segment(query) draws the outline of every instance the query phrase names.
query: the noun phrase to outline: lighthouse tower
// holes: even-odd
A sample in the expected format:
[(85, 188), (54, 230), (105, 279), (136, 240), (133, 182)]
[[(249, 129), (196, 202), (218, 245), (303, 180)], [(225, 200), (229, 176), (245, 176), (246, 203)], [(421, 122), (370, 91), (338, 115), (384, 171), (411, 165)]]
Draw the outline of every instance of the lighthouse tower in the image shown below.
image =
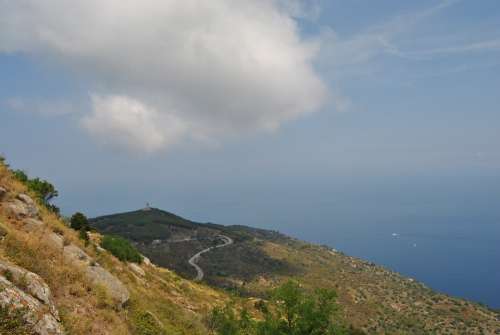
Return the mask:
[(150, 211), (153, 209), (150, 207), (150, 203), (148, 202), (147, 201), (145, 208), (144, 206), (143, 211)]

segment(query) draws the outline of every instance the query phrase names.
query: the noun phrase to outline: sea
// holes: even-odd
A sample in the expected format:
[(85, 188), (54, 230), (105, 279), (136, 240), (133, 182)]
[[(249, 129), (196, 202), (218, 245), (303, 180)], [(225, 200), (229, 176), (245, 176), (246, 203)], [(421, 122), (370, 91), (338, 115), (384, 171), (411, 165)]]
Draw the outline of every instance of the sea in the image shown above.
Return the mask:
[(350, 255), (373, 262), (417, 280), (437, 291), (481, 303), (495, 309), (500, 309), (500, 177), (473, 175), (469, 176), (408, 176), (377, 178), (311, 179), (306, 183), (269, 183), (264, 186), (257, 183), (251, 188), (239, 185), (233, 189), (223, 189), (213, 193), (211, 198), (199, 203), (195, 217), (201, 219), (212, 213), (213, 222), (228, 224), (242, 224), (276, 230), (300, 239), (329, 246)]

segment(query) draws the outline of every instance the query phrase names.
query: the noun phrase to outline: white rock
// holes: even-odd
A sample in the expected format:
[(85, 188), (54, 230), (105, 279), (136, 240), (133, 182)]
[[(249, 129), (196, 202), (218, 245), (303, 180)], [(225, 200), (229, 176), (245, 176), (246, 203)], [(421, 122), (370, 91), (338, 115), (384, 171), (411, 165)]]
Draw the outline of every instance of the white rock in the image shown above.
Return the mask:
[(51, 290), (42, 278), (38, 275), (27, 270), (23, 268), (0, 261), (0, 273), (4, 274), (8, 271), (11, 275), (13, 284), (20, 286), (25, 286), (25, 291), (42, 302), (53, 310), (55, 318), (58, 318), (58, 315), (53, 303), (52, 299)]
[(86, 273), (89, 279), (95, 284), (101, 285), (105, 287), (110, 297), (115, 301), (121, 306), (129, 300), (130, 295), (127, 289), (122, 282), (105, 269), (100, 266), (87, 266)]
[(63, 237), (53, 232), (47, 236), (47, 241), (51, 243), (56, 249), (62, 249), (64, 246), (64, 242)]
[(43, 222), (37, 219), (31, 218), (27, 218), (23, 220), (24, 224), (23, 229), (24, 230), (28, 232), (31, 232), (42, 229), (45, 226)]
[(32, 199), (28, 196), (24, 194), (19, 194), (16, 199), (12, 201), (7, 203), (6, 206), (7, 210), (13, 215), (19, 219), (30, 218), (36, 218), (38, 215), (38, 209), (36, 205)]
[(129, 263), (128, 265), (131, 270), (137, 275), (143, 277), (145, 276), (145, 272), (138, 264), (134, 263)]
[(121, 306), (129, 300), (129, 293), (127, 289), (120, 280), (98, 264), (92, 261), (92, 258), (87, 255), (82, 249), (74, 245), (69, 245), (64, 247), (63, 256), (64, 254), (65, 259), (75, 264), (83, 266), (87, 276), (94, 285), (100, 285), (106, 288), (109, 296)]
[(45, 306), (42, 302), (29, 294), (24, 292), (4, 277), (0, 275), (0, 306), (11, 309), (20, 309), (24, 312), (23, 317), (26, 323), (33, 326), (35, 333), (39, 335), (64, 335), (64, 330), (52, 313), (46, 311), (49, 306)]

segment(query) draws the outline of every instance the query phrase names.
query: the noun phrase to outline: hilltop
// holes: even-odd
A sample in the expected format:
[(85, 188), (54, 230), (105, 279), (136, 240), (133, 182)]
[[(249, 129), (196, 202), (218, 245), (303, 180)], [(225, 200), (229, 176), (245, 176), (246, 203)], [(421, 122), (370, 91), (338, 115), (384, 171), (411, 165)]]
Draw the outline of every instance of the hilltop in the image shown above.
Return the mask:
[(240, 296), (250, 298), (265, 298), (268, 290), (291, 278), (296, 278), (305, 286), (311, 288), (333, 288), (338, 292), (345, 319), (351, 324), (372, 334), (500, 334), (500, 319), (498, 315), (484, 307), (471, 302), (441, 294), (410, 278), (405, 277), (372, 263), (348, 256), (329, 247), (316, 245), (295, 239), (276, 232), (242, 226), (226, 226), (209, 223), (197, 223), (159, 209), (149, 209), (99, 217), (91, 220), (93, 226), (102, 233), (120, 235), (134, 241), (135, 245), (156, 264), (172, 269), (188, 280), (196, 277), (196, 270), (187, 262), (193, 255), (206, 248), (217, 244), (221, 235), (233, 239), (233, 244), (211, 250), (200, 257), (198, 264), (204, 271), (203, 281), (215, 288), (222, 288)]

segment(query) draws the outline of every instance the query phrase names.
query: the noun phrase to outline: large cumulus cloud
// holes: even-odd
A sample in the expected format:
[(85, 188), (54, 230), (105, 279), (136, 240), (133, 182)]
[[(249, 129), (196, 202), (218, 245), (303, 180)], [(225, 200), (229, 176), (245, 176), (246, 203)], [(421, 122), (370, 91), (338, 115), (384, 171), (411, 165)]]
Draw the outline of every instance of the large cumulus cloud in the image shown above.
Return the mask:
[(327, 94), (325, 86), (313, 68), (318, 45), (301, 37), (295, 18), (298, 14), (287, 9), (282, 0), (82, 0), (0, 0), (0, 52), (24, 52), (68, 67), (91, 83), (89, 89), (92, 108), (81, 122), (91, 135), (103, 141), (136, 149), (152, 151), (161, 150), (186, 139), (215, 140), (251, 131), (276, 129), (284, 122), (318, 110), (324, 102)]

